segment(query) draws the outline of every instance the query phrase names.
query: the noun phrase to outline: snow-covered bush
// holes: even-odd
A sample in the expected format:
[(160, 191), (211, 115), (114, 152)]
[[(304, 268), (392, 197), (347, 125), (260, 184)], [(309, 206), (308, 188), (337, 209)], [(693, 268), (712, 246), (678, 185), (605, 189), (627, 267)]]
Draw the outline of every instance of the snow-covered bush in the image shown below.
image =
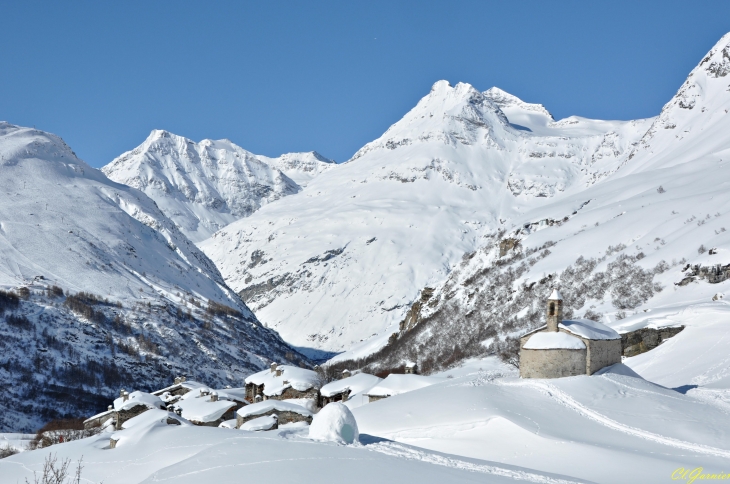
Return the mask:
[(319, 413), (315, 415), (309, 430), (309, 437), (315, 440), (330, 441), (346, 444), (351, 444), (359, 441), (359, 430), (355, 418), (347, 406), (338, 402), (333, 402), (325, 406)]

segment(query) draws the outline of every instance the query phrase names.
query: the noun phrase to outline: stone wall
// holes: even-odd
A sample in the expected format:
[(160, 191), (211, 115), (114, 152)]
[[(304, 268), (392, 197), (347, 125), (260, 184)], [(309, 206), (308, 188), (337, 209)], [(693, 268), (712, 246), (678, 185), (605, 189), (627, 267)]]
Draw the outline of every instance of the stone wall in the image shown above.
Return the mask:
[(644, 328), (634, 331), (622, 334), (621, 336), (622, 354), (627, 357), (634, 356), (650, 350), (656, 347), (664, 341), (674, 336), (683, 330), (685, 326), (665, 328), (658, 329)]
[(123, 423), (132, 418), (150, 409), (145, 405), (140, 404), (125, 410), (121, 410), (116, 412), (116, 421), (115, 430), (121, 430)]
[(383, 399), (388, 397), (386, 396), (368, 395), (369, 403), (370, 403)]
[(587, 348), (586, 363), (585, 373), (590, 375), (604, 367), (621, 362), (621, 358), (622, 352), (620, 339), (610, 340), (590, 340), (581, 338)]
[(586, 349), (544, 349), (534, 350), (522, 348), (525, 341), (521, 343), (520, 356), (520, 376), (523, 378), (556, 378), (570, 376), (582, 375), (586, 373)]
[(306, 398), (315, 400), (315, 402), (319, 401), (319, 390), (313, 387), (305, 391), (299, 391), (295, 389), (290, 387), (285, 390), (281, 395), (267, 397), (270, 399), (280, 400), (295, 399), (301, 399)]
[(280, 411), (273, 409), (264, 413), (243, 417), (237, 414), (237, 428), (239, 428), (246, 422), (257, 418), (276, 414), (278, 418), (278, 424), (281, 425), (294, 422), (306, 422), (311, 425), (312, 417), (299, 414), (299, 413), (287, 411)]

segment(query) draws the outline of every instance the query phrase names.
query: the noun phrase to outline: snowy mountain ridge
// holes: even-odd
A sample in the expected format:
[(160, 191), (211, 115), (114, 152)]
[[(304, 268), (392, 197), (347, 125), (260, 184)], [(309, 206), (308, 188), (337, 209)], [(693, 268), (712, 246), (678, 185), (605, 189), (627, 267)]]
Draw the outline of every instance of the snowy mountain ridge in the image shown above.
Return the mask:
[[(548, 112), (494, 89), (486, 94), (463, 82), (454, 86), (440, 80), (412, 110), (387, 130), (381, 137), (367, 144), (346, 163), (317, 177), (303, 191), (265, 206), (250, 217), (233, 223), (199, 245), (217, 264), (229, 284), (241, 294), (263, 322), (281, 332), (284, 338), (302, 348), (311, 347), (328, 351), (343, 351), (399, 322), (423, 287), (443, 281), (464, 253), (473, 251), (502, 224), (551, 198), (579, 192), (616, 171), (630, 149), (644, 133), (653, 120), (623, 121), (600, 121), (574, 117), (554, 122)], [(514, 126), (499, 104), (523, 124)], [(568, 210), (566, 216), (580, 207), (583, 200)]]
[[(168, 381), (174, 374), (195, 374), (219, 383), (240, 381), (250, 372), (264, 367), (270, 359), (306, 362), (272, 331), (264, 329), (239, 296), (228, 287), (215, 266), (146, 195), (134, 189), (111, 181), (79, 159), (65, 143), (55, 135), (2, 122), (0, 126), (0, 323), (0, 381), (7, 390), (0, 398), (6, 410), (0, 420), (0, 429), (36, 428), (43, 420), (99, 410), (99, 403), (122, 386), (146, 387)], [(32, 403), (23, 403), (29, 394), (36, 395)]]
[(284, 196), (296, 193), (312, 178), (332, 167), (334, 163), (315, 152), (286, 154), (278, 158), (269, 158), (255, 155), (227, 140), (204, 140), (199, 143), (163, 130), (153, 130), (147, 139), (138, 147), (121, 155), (101, 169), (109, 178), (144, 192), (155, 201), (164, 213), (176, 223), (182, 232), (194, 242), (199, 242), (233, 221), (249, 215), (264, 205)]

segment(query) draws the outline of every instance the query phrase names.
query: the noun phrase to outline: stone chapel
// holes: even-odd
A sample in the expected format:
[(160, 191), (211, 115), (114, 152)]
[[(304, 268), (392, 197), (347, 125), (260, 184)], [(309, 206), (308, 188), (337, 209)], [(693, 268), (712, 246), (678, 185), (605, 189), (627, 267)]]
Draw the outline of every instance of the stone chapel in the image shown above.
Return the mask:
[(563, 300), (559, 291), (555, 288), (547, 301), (546, 325), (527, 333), (520, 338), (520, 377), (525, 378), (554, 378), (586, 374), (590, 375), (607, 366), (621, 362), (622, 347), (620, 335), (613, 329), (601, 323), (587, 319), (563, 320)]

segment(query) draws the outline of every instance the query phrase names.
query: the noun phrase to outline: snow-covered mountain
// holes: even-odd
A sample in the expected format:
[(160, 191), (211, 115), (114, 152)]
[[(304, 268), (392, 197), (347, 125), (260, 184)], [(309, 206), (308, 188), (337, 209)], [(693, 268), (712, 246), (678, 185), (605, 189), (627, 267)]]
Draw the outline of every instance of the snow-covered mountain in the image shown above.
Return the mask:
[[(483, 93), (468, 84), (439, 81), (415, 107), (381, 136), (358, 151), (350, 161), (317, 177), (301, 192), (264, 207), (251, 216), (233, 223), (200, 245), (215, 262), (231, 287), (240, 293), (264, 323), (280, 331), (285, 339), (299, 346), (340, 352), (375, 335), (387, 336), (404, 315), (423, 287), (440, 283), (467, 252), (471, 252), (484, 243), (484, 238), (512, 220), (552, 199), (579, 193), (617, 170), (635, 143), (643, 136), (653, 120), (623, 121), (599, 121), (576, 117), (555, 121), (541, 105), (528, 104), (496, 88)], [(581, 207), (578, 202), (569, 213)]]
[(148, 138), (134, 150), (123, 154), (101, 169), (110, 179), (141, 190), (154, 200), (163, 212), (176, 223), (182, 232), (194, 242), (199, 242), (233, 221), (248, 216), (262, 206), (284, 196), (296, 193), (314, 177), (332, 167), (334, 163), (315, 152), (285, 154), (278, 158), (271, 158), (255, 155), (227, 140), (204, 140), (199, 143), (163, 130), (153, 130)]
[[(403, 326), (337, 358), (363, 357), (390, 340), (390, 344), (368, 359), (373, 365), (396, 366), (405, 358), (418, 358), (426, 366), (440, 367), (456, 359), (492, 352), (508, 351), (516, 336), (543, 323), (545, 299), (553, 286), (560, 286), (568, 316), (599, 319), (623, 333), (644, 327), (689, 326), (694, 339), (713, 346), (718, 340), (717, 327), (706, 332), (702, 325), (727, 309), (725, 298), (730, 289), (730, 146), (730, 34), (723, 37), (699, 64), (613, 174), (585, 189), (546, 200), (523, 213), (507, 217), (476, 251), (468, 253), (445, 280), (422, 292), (422, 300), (413, 305)], [(728, 387), (727, 358), (722, 354), (696, 355), (701, 364), (688, 362), (696, 357), (682, 354), (695, 373), (683, 383), (699, 386), (698, 391)]]
[[(252, 370), (263, 367), (269, 359), (302, 360), (273, 332), (262, 327), (237, 294), (230, 290), (214, 265), (144, 193), (112, 181), (80, 160), (59, 137), (34, 129), (22, 128), (4, 122), (0, 124), (0, 290), (0, 380), (5, 389), (0, 427), (19, 428), (93, 404), (96, 396), (118, 392), (117, 384), (148, 385), (165, 381), (176, 373), (205, 374), (220, 383), (242, 379)], [(42, 405), (32, 409), (18, 403), (27, 392), (48, 392), (48, 398), (34, 399)], [(101, 378), (108, 373), (116, 377)]]

